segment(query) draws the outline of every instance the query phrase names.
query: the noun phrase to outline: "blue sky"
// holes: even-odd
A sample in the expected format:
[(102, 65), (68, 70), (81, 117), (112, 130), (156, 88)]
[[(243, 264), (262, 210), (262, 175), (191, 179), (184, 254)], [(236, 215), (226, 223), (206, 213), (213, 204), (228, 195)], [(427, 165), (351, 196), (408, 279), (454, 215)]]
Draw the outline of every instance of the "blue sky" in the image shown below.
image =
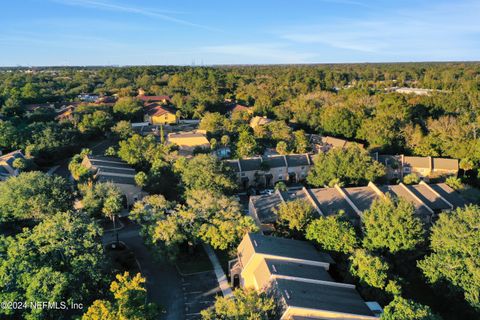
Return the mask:
[(0, 5), (0, 66), (31, 65), (129, 65), (168, 64), (183, 65), (291, 63), (321, 63), (480, 60), (480, 0), (445, 1), (441, 0), (394, 1), (364, 0), (129, 0), (1, 0)]

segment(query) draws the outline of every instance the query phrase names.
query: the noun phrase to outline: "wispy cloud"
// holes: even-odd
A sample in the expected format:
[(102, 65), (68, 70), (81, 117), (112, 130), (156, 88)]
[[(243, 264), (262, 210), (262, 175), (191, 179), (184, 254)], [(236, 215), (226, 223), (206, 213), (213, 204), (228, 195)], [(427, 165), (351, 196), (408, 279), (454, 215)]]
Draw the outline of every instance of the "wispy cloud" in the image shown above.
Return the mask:
[(293, 50), (287, 45), (279, 43), (244, 43), (242, 44), (233, 44), (210, 46), (205, 46), (200, 48), (200, 52), (207, 53), (211, 53), (245, 58), (249, 58), (255, 61), (262, 60), (272, 63), (304, 63), (311, 62), (316, 55), (310, 52), (306, 52)]
[(78, 6), (88, 8), (95, 9), (128, 13), (145, 16), (146, 17), (154, 18), (187, 26), (213, 31), (218, 31), (217, 29), (207, 26), (190, 22), (186, 20), (173, 17), (172, 14), (180, 14), (185, 12), (165, 10), (156, 10), (139, 7), (129, 6), (106, 1), (92, 0), (50, 0), (50, 1), (66, 5), (74, 6)]
[(394, 11), (368, 14), (362, 19), (337, 19), (313, 25), (292, 26), (277, 33), (282, 39), (305, 45), (321, 45), (333, 48), (348, 50), (359, 53), (389, 55), (393, 57), (430, 57), (434, 59), (445, 59), (480, 54), (478, 47), (480, 33), (480, 20), (478, 14), (480, 10), (480, 3), (473, 1), (463, 1), (452, 3), (440, 3), (436, 5), (425, 7), (403, 7)]

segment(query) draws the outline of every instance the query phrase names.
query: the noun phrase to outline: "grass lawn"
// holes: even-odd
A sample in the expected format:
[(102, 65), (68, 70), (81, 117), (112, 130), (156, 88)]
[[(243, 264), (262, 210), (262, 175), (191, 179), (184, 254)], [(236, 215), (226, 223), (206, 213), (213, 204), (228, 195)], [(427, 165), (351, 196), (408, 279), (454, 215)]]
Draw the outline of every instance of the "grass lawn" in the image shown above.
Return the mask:
[(182, 274), (189, 274), (207, 271), (213, 270), (212, 266), (209, 259), (202, 246), (198, 245), (200, 246), (195, 247), (193, 253), (184, 252), (180, 253), (180, 254), (176, 262), (177, 267)]

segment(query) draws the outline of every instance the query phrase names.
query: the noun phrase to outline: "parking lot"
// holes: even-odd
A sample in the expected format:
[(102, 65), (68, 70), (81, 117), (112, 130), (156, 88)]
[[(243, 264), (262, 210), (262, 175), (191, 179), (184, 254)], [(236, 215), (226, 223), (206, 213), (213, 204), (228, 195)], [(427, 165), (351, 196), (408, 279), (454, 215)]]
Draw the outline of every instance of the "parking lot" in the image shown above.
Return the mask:
[(222, 294), (220, 289), (214, 271), (208, 271), (190, 275), (182, 276), (182, 288), (184, 296), (185, 306), (185, 318), (188, 320), (201, 319), (200, 311), (213, 305), (216, 296)]

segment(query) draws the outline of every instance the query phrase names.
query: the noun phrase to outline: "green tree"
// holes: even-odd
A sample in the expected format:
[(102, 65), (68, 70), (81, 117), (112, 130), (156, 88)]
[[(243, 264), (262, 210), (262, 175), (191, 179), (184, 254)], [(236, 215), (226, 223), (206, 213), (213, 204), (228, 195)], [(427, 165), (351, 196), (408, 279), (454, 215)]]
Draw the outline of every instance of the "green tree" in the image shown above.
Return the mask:
[(358, 130), (360, 123), (359, 117), (353, 112), (349, 109), (345, 107), (341, 107), (334, 105), (322, 108), (320, 119), (320, 124), (323, 130), (333, 135), (338, 135), (342, 136), (346, 138), (352, 138), (356, 136), (356, 131)]
[(148, 181), (148, 177), (142, 170), (135, 175), (135, 181), (138, 187), (143, 188), (147, 185)]
[(5, 102), (1, 108), (0, 107), (1, 114), (7, 117), (22, 116), (23, 112), (24, 114), (24, 109), (22, 108), (21, 103), (19, 99), (15, 97), (9, 97)]
[(181, 220), (178, 216), (178, 213), (175, 209), (175, 203), (167, 201), (163, 195), (149, 195), (134, 204), (133, 210), (131, 211), (130, 218), (137, 222), (141, 227), (141, 233), (148, 245), (156, 245), (161, 255), (165, 256), (173, 260), (179, 252), (179, 246), (188, 239), (187, 231), (182, 228), (181, 224)]
[(125, 140), (129, 138), (134, 135), (134, 131), (129, 121), (122, 120), (122, 121), (117, 122), (111, 129), (112, 132), (116, 134), (120, 140)]
[(203, 310), (201, 313), (203, 320), (214, 320), (218, 319), (233, 320), (266, 320), (274, 318), (275, 310), (275, 302), (273, 298), (268, 296), (264, 293), (258, 293), (254, 290), (244, 289), (236, 289), (233, 293), (233, 299), (218, 296), (213, 307)]
[(157, 143), (155, 137), (152, 135), (148, 135), (144, 137), (138, 134), (134, 134), (134, 135), (126, 140), (120, 141), (119, 144), (118, 156), (129, 164), (137, 166), (144, 166), (149, 163), (153, 165), (157, 161), (163, 162), (162, 161), (167, 152), (167, 148), (162, 145)]
[(375, 288), (391, 290), (395, 293), (399, 291), (398, 287), (393, 280), (389, 280), (389, 265), (379, 257), (373, 255), (362, 249), (356, 249), (350, 258), (350, 272), (364, 283)]
[(224, 164), (214, 156), (205, 154), (200, 154), (190, 159), (181, 158), (176, 161), (174, 165), (175, 172), (179, 174), (182, 182), (186, 189), (191, 189), (206, 190), (222, 192), (228, 192), (234, 189), (236, 185)]
[(225, 147), (227, 147), (230, 143), (230, 137), (227, 135), (223, 135), (221, 138), (221, 144)]
[(143, 107), (141, 101), (136, 98), (128, 97), (123, 97), (118, 99), (118, 100), (113, 107), (113, 111), (116, 116), (120, 119), (131, 120), (137, 120), (141, 118), (142, 111)]
[[(9, 237), (0, 242), (0, 253), (2, 257), (0, 261), (0, 301), (8, 301), (13, 298), (17, 301), (64, 301), (69, 304), (73, 302), (86, 304), (94, 298), (103, 290), (106, 271), (101, 240), (101, 230), (99, 226), (86, 216), (80, 213), (67, 212), (52, 214), (49, 218), (44, 220), (31, 229), (25, 229), (14, 237)], [(65, 310), (32, 309), (20, 310), (12, 310), (0, 309), (0, 318), (9, 313), (11, 319), (62, 319), (65, 315)]]
[(189, 225), (193, 226), (192, 233), (195, 237), (200, 239), (211, 245), (213, 248), (222, 250), (231, 249), (240, 242), (245, 233), (256, 231), (257, 228), (252, 218), (242, 214), (239, 202), (234, 198), (210, 191), (205, 191), (209, 189), (199, 189), (188, 191), (186, 200), (187, 206), (183, 213), (184, 226)]
[(469, 205), (463, 208), (458, 208), (454, 211), (450, 213), (440, 213), (439, 219), (431, 229), (430, 246), (433, 253), (429, 255), (423, 260), (419, 261), (418, 265), (428, 280), (432, 283), (436, 283), (443, 280), (451, 285), (452, 290), (458, 290), (463, 291), (466, 300), (475, 308), (480, 309), (480, 283), (479, 279), (480, 269), (480, 263), (479, 259), (480, 255), (480, 206)]
[(415, 216), (415, 210), (412, 204), (403, 199), (398, 199), (388, 196), (381, 199), (376, 199), (368, 210), (363, 213), (362, 220), (365, 236), (363, 242), (364, 246), (369, 249), (387, 249), (389, 252), (394, 253), (404, 250), (412, 250), (419, 244), (424, 241), (424, 232), (421, 220)]
[(113, 123), (113, 119), (109, 113), (101, 110), (97, 110), (90, 114), (83, 115), (82, 119), (78, 125), (78, 128), (81, 133), (89, 134), (94, 135), (92, 134), (107, 133)]
[(465, 187), (460, 178), (452, 176), (450, 177), (448, 177), (445, 181), (446, 184), (454, 190), (461, 190)]
[(282, 155), (285, 155), (289, 153), (288, 146), (286, 142), (284, 141), (280, 141), (277, 143), (276, 150), (277, 152)]
[(236, 148), (237, 148), (237, 155), (240, 157), (247, 157), (254, 156), (257, 152), (258, 147), (254, 136), (246, 129), (240, 132), (239, 137)]
[(26, 170), (28, 167), (28, 162), (26, 159), (22, 158), (16, 158), (13, 162), (12, 164), (13, 168), (18, 169), (20, 172)]
[(408, 300), (399, 296), (395, 296), (394, 300), (391, 302), (384, 308), (384, 312), (381, 317), (382, 320), (442, 320), (439, 316), (435, 315), (429, 307), (415, 302), (411, 300)]
[(111, 283), (110, 291), (113, 296), (113, 302), (106, 300), (97, 300), (88, 308), (87, 312), (83, 315), (82, 320), (150, 320), (157, 319), (159, 307), (152, 303), (147, 303), (147, 291), (145, 287), (146, 279), (139, 273), (132, 277), (127, 271), (125, 274), (116, 274), (116, 280)]
[[(109, 196), (116, 197), (121, 194), (118, 188), (113, 183), (109, 182), (102, 183), (94, 183), (82, 184), (78, 185), (82, 197), (81, 204), (82, 202), (83, 211), (87, 212), (90, 215), (96, 217), (102, 217), (104, 213), (105, 202)], [(116, 205), (113, 202), (112, 205)]]
[(327, 217), (321, 217), (311, 222), (306, 229), (306, 238), (317, 242), (323, 249), (346, 253), (351, 253), (358, 245), (357, 237), (354, 229), (350, 222), (346, 221), (338, 215), (332, 215)]
[(0, 184), (0, 221), (10, 221), (30, 219), (41, 220), (57, 212), (64, 211), (70, 209), (72, 205), (72, 198), (69, 192), (69, 186), (66, 180), (58, 176), (52, 176), (36, 171), (31, 172), (25, 172), (15, 177), (8, 179)]
[(74, 155), (69, 163), (68, 168), (73, 178), (77, 181), (82, 182), (86, 182), (92, 178), (93, 178), (93, 173), (86, 166), (82, 165), (82, 162), (85, 157), (91, 153), (92, 152), (88, 149), (83, 149), (81, 153), (79, 154)]
[(0, 148), (9, 149), (13, 149), (19, 146), (21, 141), (20, 138), (20, 134), (17, 129), (13, 124), (13, 122), (0, 120)]
[(414, 184), (418, 184), (420, 182), (420, 178), (415, 173), (411, 173), (403, 177), (403, 183), (408, 184), (406, 185)]
[(309, 147), (309, 143), (304, 131), (302, 130), (296, 130), (298, 131), (294, 131), (294, 144), (295, 152), (298, 153), (305, 153), (308, 151)]
[(306, 227), (313, 218), (314, 214), (314, 210), (312, 206), (308, 201), (300, 199), (295, 200), (286, 202), (282, 202), (278, 207), (273, 210), (278, 217), (278, 224), (285, 226), (282, 228), (289, 230), (294, 230), (302, 232), (304, 231)]
[(379, 163), (373, 160), (367, 152), (356, 146), (351, 146), (344, 149), (333, 149), (326, 153), (317, 155), (314, 164), (307, 177), (307, 182), (317, 187), (331, 184), (332, 181), (339, 181), (348, 185), (365, 183), (369, 181), (374, 181), (385, 174), (385, 168)]
[(216, 112), (212, 113), (208, 112), (206, 113), (205, 113), (201, 120), (199, 125), (199, 129), (204, 130), (214, 135), (221, 134), (225, 129), (225, 124), (227, 119), (222, 115)]

